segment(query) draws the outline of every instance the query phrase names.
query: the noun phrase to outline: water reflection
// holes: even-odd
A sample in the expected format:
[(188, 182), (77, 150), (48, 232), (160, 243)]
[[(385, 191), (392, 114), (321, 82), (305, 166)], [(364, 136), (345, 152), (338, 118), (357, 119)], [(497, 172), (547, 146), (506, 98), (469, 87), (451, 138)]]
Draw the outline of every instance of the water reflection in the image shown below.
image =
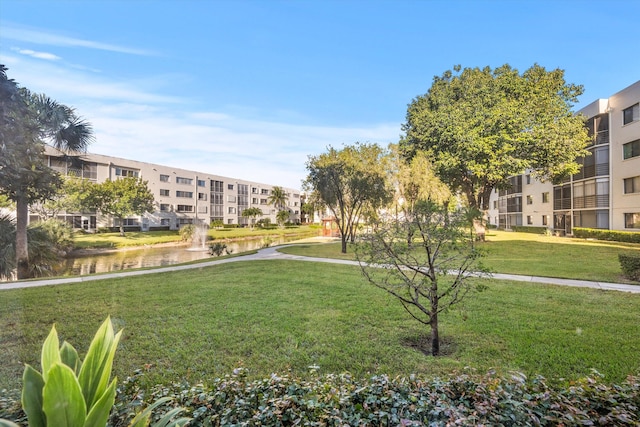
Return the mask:
[[(185, 246), (177, 247), (151, 247), (114, 252), (68, 258), (55, 269), (55, 275), (62, 276), (70, 276), (119, 271), (138, 268), (163, 266), (203, 259), (214, 259), (207, 250), (191, 250)], [(231, 253), (237, 253), (254, 250), (263, 247), (264, 242), (262, 238), (231, 242), (224, 242)], [(270, 238), (271, 246), (303, 238), (300, 236), (293, 237)]]

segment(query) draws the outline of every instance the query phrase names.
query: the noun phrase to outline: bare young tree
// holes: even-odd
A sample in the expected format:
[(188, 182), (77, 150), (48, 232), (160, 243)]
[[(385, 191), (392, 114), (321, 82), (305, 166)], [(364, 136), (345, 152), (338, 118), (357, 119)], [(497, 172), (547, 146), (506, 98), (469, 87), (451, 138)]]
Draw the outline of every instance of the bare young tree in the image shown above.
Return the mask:
[(372, 232), (363, 236), (356, 248), (357, 258), (363, 273), (369, 282), (397, 298), (411, 317), (430, 328), (431, 354), (438, 357), (440, 351), (439, 324), (439, 315), (461, 301), (473, 290), (481, 290), (485, 287), (478, 278), (489, 274), (479, 264), (479, 254), (465, 230), (465, 219), (461, 212), (451, 212), (430, 202), (417, 202), (411, 215), (383, 217)]

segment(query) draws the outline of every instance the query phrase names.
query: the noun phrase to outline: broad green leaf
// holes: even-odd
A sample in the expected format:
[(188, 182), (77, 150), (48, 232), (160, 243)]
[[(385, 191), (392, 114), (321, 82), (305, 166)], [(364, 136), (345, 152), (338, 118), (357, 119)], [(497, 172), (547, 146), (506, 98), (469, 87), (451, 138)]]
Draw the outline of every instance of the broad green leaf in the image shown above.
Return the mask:
[(86, 406), (79, 383), (71, 368), (61, 363), (53, 365), (50, 369), (49, 374), (43, 390), (43, 407), (47, 420), (47, 426), (64, 427), (77, 427), (84, 426), (86, 415)]
[(111, 373), (112, 365), (115, 353), (122, 331), (115, 335), (115, 337), (111, 323), (109, 316), (95, 334), (81, 368), (78, 378), (82, 388), (88, 407), (92, 407), (97, 398), (103, 394), (107, 387)]
[(42, 396), (44, 384), (44, 380), (41, 374), (32, 367), (27, 364), (23, 374), (23, 386), (21, 403), (24, 411), (27, 415), (30, 427), (46, 427), (46, 417), (43, 411), (43, 400)]
[(153, 427), (179, 427), (187, 423), (191, 419), (189, 418), (183, 417), (179, 419), (172, 421), (170, 420), (185, 410), (182, 408), (175, 408), (165, 414), (160, 420), (153, 424)]
[(161, 405), (171, 400), (172, 399), (168, 397), (164, 397), (159, 399), (136, 416), (130, 423), (129, 427), (147, 427), (151, 416), (152, 410)]
[(45, 383), (48, 378), (48, 372), (53, 365), (61, 362), (59, 343), (57, 332), (54, 325), (51, 330), (43, 345), (42, 349), (41, 360), (42, 373)]
[(112, 408), (115, 400), (117, 379), (114, 379), (106, 390), (89, 410), (89, 413), (85, 421), (84, 427), (105, 426)]
[(80, 366), (80, 360), (77, 352), (74, 347), (70, 344), (68, 342), (64, 341), (60, 349), (60, 355), (62, 363), (68, 366), (77, 374), (79, 370)]

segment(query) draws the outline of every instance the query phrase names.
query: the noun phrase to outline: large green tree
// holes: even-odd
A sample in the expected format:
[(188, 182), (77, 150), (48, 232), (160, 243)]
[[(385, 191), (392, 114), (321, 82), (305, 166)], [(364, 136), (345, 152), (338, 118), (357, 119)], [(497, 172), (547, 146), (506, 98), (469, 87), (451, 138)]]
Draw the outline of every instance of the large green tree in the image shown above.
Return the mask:
[(303, 185), (307, 191), (314, 192), (320, 201), (330, 210), (334, 217), (341, 235), (342, 243), (342, 253), (346, 253), (348, 240), (354, 242), (356, 227), (363, 213), (376, 210), (390, 200), (392, 193), (386, 184), (388, 153), (378, 145), (357, 143), (338, 150), (330, 146), (327, 152), (316, 156), (309, 156), (306, 166), (308, 175)]
[(74, 109), (58, 103), (41, 94), (34, 94), (24, 88), (19, 88), (15, 82), (7, 77), (5, 66), (0, 66), (0, 192), (16, 204), (16, 241), (15, 248), (17, 275), (19, 279), (30, 277), (27, 228), (29, 204), (51, 199), (61, 184), (60, 176), (47, 166), (44, 151), (45, 143), (54, 147), (65, 152), (77, 152), (84, 151), (93, 138), (91, 126), (77, 115)]
[(119, 224), (120, 234), (124, 236), (124, 219), (130, 216), (137, 215), (141, 215), (147, 212), (152, 212), (154, 208), (154, 198), (152, 193), (148, 187), (147, 182), (140, 178), (136, 177), (125, 177), (115, 180), (108, 180), (93, 186), (92, 194), (88, 201), (87, 209), (93, 207), (105, 215), (109, 215), (119, 220)]
[(437, 175), (454, 193), (461, 192), (466, 198), (470, 206), (485, 211), (489, 208), (489, 199), (492, 189), (505, 187), (510, 176), (520, 174), (529, 169), (543, 179), (557, 180), (579, 171), (575, 158), (586, 154), (587, 134), (582, 118), (573, 114), (571, 108), (583, 91), (582, 86), (567, 83), (564, 78), (564, 70), (558, 69), (549, 71), (537, 64), (522, 73), (506, 64), (497, 68), (462, 68), (458, 66), (440, 76), (435, 76), (429, 92), (415, 98), (409, 105), (403, 130), (405, 134), (401, 139), (400, 146), (404, 154), (411, 159), (420, 149), (427, 153)]

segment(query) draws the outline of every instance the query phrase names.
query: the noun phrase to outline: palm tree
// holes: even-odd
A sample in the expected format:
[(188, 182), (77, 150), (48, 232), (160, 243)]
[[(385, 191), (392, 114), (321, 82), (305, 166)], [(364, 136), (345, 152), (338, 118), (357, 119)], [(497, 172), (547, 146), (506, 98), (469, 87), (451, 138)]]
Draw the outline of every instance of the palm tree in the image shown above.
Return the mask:
[(274, 206), (278, 210), (283, 210), (286, 205), (288, 198), (287, 194), (283, 188), (275, 185), (272, 189), (271, 194), (268, 199), (268, 203)]
[(10, 133), (1, 132), (0, 148), (3, 159), (0, 163), (0, 191), (16, 204), (16, 240), (15, 249), (17, 273), (18, 280), (31, 276), (29, 265), (27, 230), (29, 204), (45, 200), (52, 197), (61, 184), (61, 178), (46, 165), (44, 153), (45, 143), (66, 153), (84, 152), (93, 138), (91, 125), (76, 115), (75, 110), (59, 103), (42, 94), (33, 94), (25, 88), (18, 88), (17, 84), (6, 77), (6, 67), (0, 67), (0, 85), (3, 93), (11, 88), (13, 104), (3, 105), (2, 121), (10, 121), (13, 126)]

